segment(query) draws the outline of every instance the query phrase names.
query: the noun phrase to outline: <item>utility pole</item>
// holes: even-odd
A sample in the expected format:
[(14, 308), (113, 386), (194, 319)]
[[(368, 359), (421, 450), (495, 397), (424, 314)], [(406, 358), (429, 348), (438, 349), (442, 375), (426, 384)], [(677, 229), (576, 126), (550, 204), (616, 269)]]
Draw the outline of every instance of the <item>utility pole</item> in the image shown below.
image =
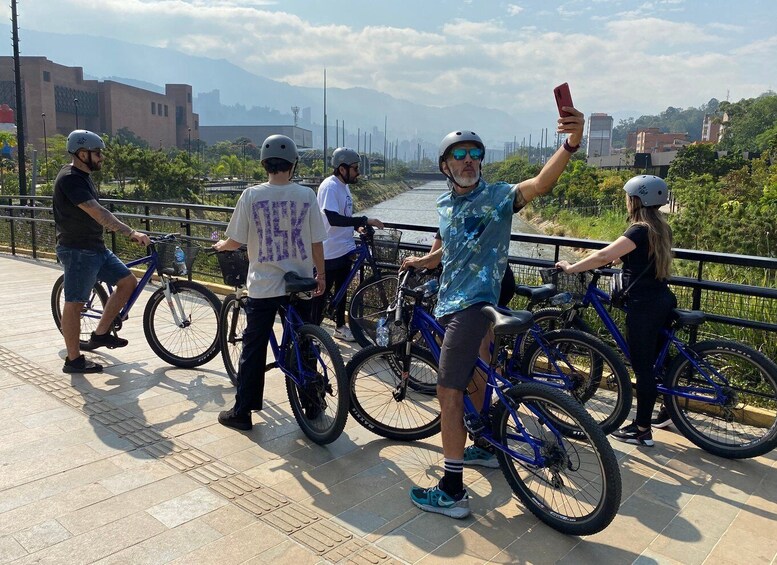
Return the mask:
[(326, 69), (324, 69), (323, 100), (323, 145), (322, 174), (325, 174), (327, 167), (327, 120), (326, 97)]
[(16, 0), (11, 0), (12, 16), (12, 36), (13, 50), (16, 108), (17, 146), (19, 192), (20, 196), (27, 194), (26, 168), (25, 158), (24, 113), (21, 79), (19, 48), (18, 22), (17, 13), (17, 4)]

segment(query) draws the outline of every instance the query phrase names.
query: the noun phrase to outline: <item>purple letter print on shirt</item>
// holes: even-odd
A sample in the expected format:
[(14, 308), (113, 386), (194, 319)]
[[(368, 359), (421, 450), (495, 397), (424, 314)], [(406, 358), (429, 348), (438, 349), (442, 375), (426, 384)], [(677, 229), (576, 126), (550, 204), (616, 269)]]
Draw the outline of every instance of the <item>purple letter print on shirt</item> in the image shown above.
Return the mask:
[(302, 204), (294, 201), (258, 201), (253, 204), (253, 217), (257, 232), (259, 244), (257, 261), (262, 262), (282, 261), (292, 257), (305, 260), (308, 256), (302, 235), (304, 219), (310, 207), (309, 203)]

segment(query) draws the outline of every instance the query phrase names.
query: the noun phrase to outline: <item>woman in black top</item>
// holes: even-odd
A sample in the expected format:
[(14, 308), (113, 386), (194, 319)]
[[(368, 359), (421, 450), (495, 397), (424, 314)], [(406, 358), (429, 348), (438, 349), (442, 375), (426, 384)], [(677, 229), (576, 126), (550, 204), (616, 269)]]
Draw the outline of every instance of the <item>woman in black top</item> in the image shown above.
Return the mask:
[[(662, 347), (661, 332), (677, 303), (667, 283), (671, 268), (671, 230), (659, 208), (668, 201), (668, 186), (661, 178), (642, 174), (629, 180), (624, 186), (630, 225), (623, 235), (606, 247), (571, 265), (563, 260), (555, 265), (569, 274), (597, 268), (620, 258), (623, 262), (623, 288), (629, 290), (626, 319), (627, 340), (636, 381), (637, 412), (635, 421), (612, 434), (615, 439), (636, 445), (653, 446), (651, 427), (651, 416), (657, 396), (654, 365), (658, 350)], [(660, 416), (652, 422), (659, 427), (669, 420)]]

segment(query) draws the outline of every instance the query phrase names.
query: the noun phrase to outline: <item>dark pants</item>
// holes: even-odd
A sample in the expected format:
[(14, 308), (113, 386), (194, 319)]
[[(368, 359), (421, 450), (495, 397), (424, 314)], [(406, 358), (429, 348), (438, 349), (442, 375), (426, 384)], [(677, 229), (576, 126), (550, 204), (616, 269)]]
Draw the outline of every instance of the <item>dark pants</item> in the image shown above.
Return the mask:
[(676, 296), (666, 288), (658, 292), (643, 296), (630, 296), (626, 318), (627, 340), (631, 357), (631, 362), (636, 378), (636, 395), (637, 409), (636, 422), (641, 428), (650, 427), (651, 418), (657, 395), (654, 365), (658, 354), (665, 342), (661, 331), (669, 322), (672, 309), (677, 306)]
[[(240, 358), (237, 378), (236, 397), (234, 411), (238, 414), (246, 414), (253, 410), (261, 410), (263, 406), (263, 395), (265, 379), (265, 369), (267, 362), (267, 350), (271, 332), (279, 309), (288, 305), (290, 299), (286, 296), (260, 299), (249, 298), (245, 307), (246, 319), (246, 327), (243, 334), (243, 347)], [(295, 305), (295, 309), (304, 321), (310, 321), (310, 301), (299, 300)]]
[[(327, 301), (334, 297), (340, 289), (345, 283), (350, 273), (352, 266), (351, 256), (352, 252), (335, 259), (325, 260), (326, 289), (323, 295), (314, 299), (313, 304), (312, 320), (319, 325), (323, 320)], [(345, 325), (345, 316), (347, 301), (344, 297), (337, 305), (335, 311), (335, 323), (338, 328)]]

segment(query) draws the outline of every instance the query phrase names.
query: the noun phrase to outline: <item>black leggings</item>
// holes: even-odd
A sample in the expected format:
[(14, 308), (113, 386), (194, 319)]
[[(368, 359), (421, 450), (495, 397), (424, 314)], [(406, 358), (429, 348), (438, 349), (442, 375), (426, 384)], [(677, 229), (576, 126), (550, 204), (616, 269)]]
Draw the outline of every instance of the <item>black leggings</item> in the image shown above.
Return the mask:
[[(352, 268), (351, 253), (341, 257), (325, 261), (326, 289), (323, 295), (314, 299), (312, 307), (313, 309), (312, 318), (314, 322), (320, 325), (324, 317), (324, 310), (329, 299), (333, 297), (345, 283)], [(335, 312), (335, 323), (338, 328), (345, 325), (345, 317), (347, 298), (345, 298), (338, 303)]]
[(627, 339), (632, 365), (636, 378), (636, 397), (637, 407), (636, 422), (639, 427), (649, 428), (653, 410), (657, 395), (654, 365), (658, 353), (665, 343), (661, 330), (669, 323), (671, 311), (678, 305), (675, 296), (667, 287), (656, 292), (645, 295), (630, 296), (626, 318)]

